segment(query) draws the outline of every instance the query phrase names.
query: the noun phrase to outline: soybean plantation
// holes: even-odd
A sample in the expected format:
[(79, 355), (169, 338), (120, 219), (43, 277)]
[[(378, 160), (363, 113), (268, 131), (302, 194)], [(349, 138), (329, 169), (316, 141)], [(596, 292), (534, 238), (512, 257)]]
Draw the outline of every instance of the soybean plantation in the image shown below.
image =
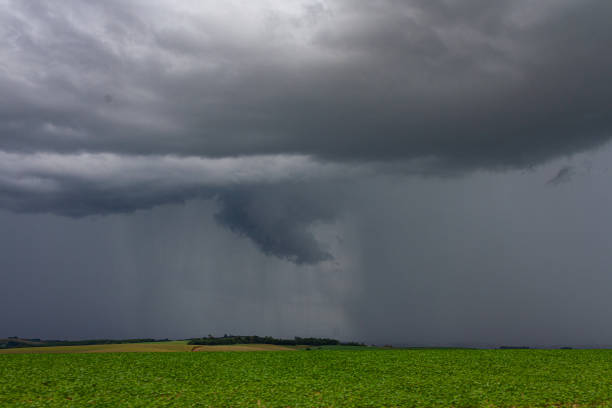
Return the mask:
[(62, 407), (66, 406), (131, 407), (169, 406), (184, 407), (567, 407), (612, 406), (612, 350), (472, 350), (450, 349), (394, 350), (306, 350), (273, 352), (155, 353), (59, 354), (0, 354), (0, 407)]

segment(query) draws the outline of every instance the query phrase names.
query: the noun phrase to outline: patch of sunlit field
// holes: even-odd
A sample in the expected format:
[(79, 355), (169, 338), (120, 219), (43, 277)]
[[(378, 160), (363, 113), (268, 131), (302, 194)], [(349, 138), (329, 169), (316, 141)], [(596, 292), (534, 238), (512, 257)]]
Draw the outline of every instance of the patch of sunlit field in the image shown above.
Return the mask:
[(0, 355), (0, 407), (47, 406), (54, 407), (77, 406), (140, 407), (170, 406), (235, 407), (577, 407), (612, 406), (612, 350), (477, 350), (445, 349), (400, 350), (395, 349), (351, 350), (312, 350), (289, 352), (151, 353), (24, 354)]
[(294, 351), (298, 349), (294, 346), (285, 346), (266, 344), (238, 344), (236, 345), (210, 345), (190, 346), (192, 351), (204, 352), (208, 351), (212, 352), (217, 351)]

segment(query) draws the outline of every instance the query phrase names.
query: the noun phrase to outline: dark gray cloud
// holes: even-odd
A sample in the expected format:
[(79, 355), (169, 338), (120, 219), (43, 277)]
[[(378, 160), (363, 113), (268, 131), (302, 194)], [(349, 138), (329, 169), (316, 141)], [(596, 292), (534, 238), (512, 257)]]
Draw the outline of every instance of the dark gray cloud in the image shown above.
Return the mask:
[(609, 147), (605, 154), (599, 154), (590, 178), (577, 177), (570, 183), (551, 189), (544, 185), (550, 174), (561, 166), (557, 163), (524, 175), (517, 171), (502, 173), (478, 173), (460, 181), (416, 179), (401, 182), (387, 177), (355, 193), (353, 210), (344, 223), (344, 250), (351, 253), (354, 286), (357, 295), (349, 299), (346, 309), (356, 337), (379, 343), (392, 339), (413, 345), (462, 345), (497, 346), (505, 344), (554, 347), (562, 345), (603, 346), (612, 342), (612, 331), (605, 328), (605, 316), (610, 304), (607, 288), (612, 280), (609, 267), (612, 257), (606, 247), (610, 245), (612, 224), (608, 209), (612, 198), (607, 187), (610, 175), (604, 169), (611, 153)]
[(258, 156), (238, 158), (212, 159), (193, 157), (147, 156), (124, 156), (113, 154), (12, 154), (0, 152), (0, 206), (21, 213), (33, 213), (40, 212), (75, 217), (105, 214), (129, 213), (166, 204), (181, 203), (195, 199), (215, 199), (220, 206), (216, 219), (222, 225), (251, 239), (265, 254), (272, 255), (300, 264), (310, 264), (332, 259), (331, 254), (320, 246), (310, 230), (313, 224), (320, 222), (332, 222), (338, 213), (341, 198), (337, 197), (337, 189), (330, 195), (328, 184), (367, 173), (359, 167), (317, 163), (304, 156)]
[[(177, 5), (170, 1), (112, 1), (89, 5), (78, 1), (6, 0), (0, 2), (0, 150), (4, 163), (0, 177), (0, 207), (20, 212), (45, 212), (73, 216), (120, 213), (198, 198), (217, 198), (222, 207), (216, 218), (221, 224), (253, 240), (263, 252), (304, 264), (331, 259), (331, 255), (309, 230), (315, 223), (333, 223), (343, 210), (326, 202), (343, 200), (338, 197), (319, 197), (317, 184), (355, 177), (368, 167), (370, 172), (457, 174), (471, 170), (527, 167), (604, 144), (612, 135), (612, 56), (611, 3), (605, 0), (565, 1), (396, 1), (301, 0), (223, 3), (207, 1)], [(294, 181), (313, 193), (307, 197), (288, 187)], [(229, 170), (223, 160), (237, 160)]]
[(331, 253), (322, 248), (309, 228), (315, 222), (333, 222), (337, 215), (338, 200), (324, 198), (319, 189), (314, 191), (311, 186), (293, 186), (281, 188), (277, 186), (273, 188), (254, 188), (223, 192), (218, 197), (222, 207), (215, 217), (218, 222), (233, 231), (246, 236), (253, 240), (264, 253), (277, 256), (299, 264), (312, 264), (333, 259)]
[(0, 0), (0, 311), (0, 336), (61, 337), (174, 337), (234, 333), (286, 336), (329, 336), (377, 343), (498, 345), (505, 343), (537, 345), (610, 345), (610, 205), (609, 173), (610, 149), (584, 154), (588, 169), (583, 171), (577, 153), (605, 144), (612, 135), (612, 3), (608, 0), (410, 0), (118, 1)]
[(573, 166), (565, 166), (560, 169), (556, 175), (547, 182), (547, 184), (555, 186), (561, 184), (569, 182), (572, 178), (575, 172)]
[(470, 167), (524, 165), (598, 145), (610, 137), (612, 86), (607, 76), (612, 68), (612, 34), (608, 28), (612, 7), (606, 0), (567, 2), (498, 1), (492, 4), (478, 0), (458, 2), (392, 1), (301, 1), (217, 5), (207, 2), (183, 9), (162, 1), (142, 5), (136, 1), (88, 5), (79, 2), (7, 1), (2, 13), (3, 62), (0, 84), (4, 101), (0, 109), (3, 136), (0, 146), (5, 150), (101, 151), (214, 156), (295, 153), (342, 160), (377, 160), (434, 157), (445, 163)]
[(13, 336), (56, 338), (126, 338), (143, 336), (181, 338), (229, 333), (254, 333), (287, 337), (302, 335), (348, 337), (341, 304), (344, 300), (344, 286), (350, 286), (350, 278), (344, 273), (330, 269), (328, 263), (315, 266), (297, 265), (262, 254), (251, 241), (243, 239), (217, 224), (211, 214), (219, 210), (216, 202), (208, 200), (191, 200), (185, 204), (162, 205), (150, 210), (77, 219), (44, 214), (16, 214), (0, 210), (0, 274), (4, 283), (0, 287), (0, 309), (10, 311), (0, 316), (0, 337)]
[[(334, 255), (335, 261), (298, 265), (263, 254), (255, 244), (218, 225), (212, 216), (223, 208), (215, 200), (190, 200), (184, 204), (170, 204), (128, 214), (75, 218), (41, 214), (16, 214), (0, 210), (0, 276), (0, 310), (11, 311), (0, 316), (0, 337), (13, 336), (76, 338), (107, 337), (185, 337), (211, 334), (238, 333), (283, 336), (327, 336), (382, 344), (451, 345), (612, 346), (612, 327), (609, 322), (612, 251), (609, 172), (612, 149), (536, 167), (533, 171), (479, 172), (460, 178), (426, 178), (387, 175), (313, 189), (287, 185), (280, 192), (266, 191), (271, 195), (294, 194), (305, 200), (317, 198), (342, 211), (334, 224), (317, 223), (310, 229), (325, 250)], [(572, 165), (581, 176), (556, 188), (547, 188), (546, 181), (564, 165)], [(264, 213), (269, 202), (263, 197), (252, 197), (242, 202), (256, 201)], [(581, 173), (584, 156), (593, 164), (589, 177)], [(277, 211), (279, 205), (271, 202), (269, 212)], [(343, 197), (343, 203), (333, 203), (335, 196)]]

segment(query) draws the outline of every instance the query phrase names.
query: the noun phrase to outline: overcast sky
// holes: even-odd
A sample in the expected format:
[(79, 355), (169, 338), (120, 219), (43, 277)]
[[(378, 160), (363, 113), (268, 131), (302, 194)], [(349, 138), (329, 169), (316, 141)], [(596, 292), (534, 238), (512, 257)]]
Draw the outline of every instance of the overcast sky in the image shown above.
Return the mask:
[(284, 336), (325, 336), (369, 342), (423, 345), (611, 345), (612, 231), (610, 175), (612, 124), (612, 3), (608, 0), (273, 0), (229, 1), (111, 0), (96, 4), (79, 1), (0, 0), (0, 336), (56, 338), (187, 337), (227, 333)]

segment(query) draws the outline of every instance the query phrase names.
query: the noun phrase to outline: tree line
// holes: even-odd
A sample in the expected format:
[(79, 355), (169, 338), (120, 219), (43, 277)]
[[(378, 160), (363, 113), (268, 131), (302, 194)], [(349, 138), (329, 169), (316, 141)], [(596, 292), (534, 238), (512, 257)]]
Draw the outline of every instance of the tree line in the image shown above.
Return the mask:
[(224, 345), (247, 344), (265, 344), (278, 345), (295, 346), (299, 345), (316, 346), (343, 345), (360, 345), (356, 343), (342, 343), (336, 339), (326, 338), (316, 338), (310, 337), (308, 338), (294, 337), (294, 339), (279, 339), (268, 336), (262, 337), (254, 335), (252, 336), (242, 336), (226, 335), (222, 337), (214, 337), (209, 335), (208, 337), (196, 338), (191, 339), (187, 344), (194, 345)]

